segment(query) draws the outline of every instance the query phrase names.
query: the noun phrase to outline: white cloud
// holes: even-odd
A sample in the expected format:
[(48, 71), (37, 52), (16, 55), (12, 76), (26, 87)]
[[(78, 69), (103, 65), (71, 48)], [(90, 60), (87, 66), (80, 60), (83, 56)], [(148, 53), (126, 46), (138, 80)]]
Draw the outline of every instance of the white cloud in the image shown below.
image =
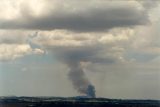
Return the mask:
[(37, 48), (35, 49), (33, 49), (33, 53), (36, 54), (40, 55), (41, 54), (45, 54), (45, 51)]
[(22, 57), (22, 56), (30, 54), (32, 51), (31, 47), (30, 46), (26, 44), (20, 45), (14, 44), (10, 45), (6, 44), (0, 44), (0, 60), (5, 60), (3, 61), (10, 60), (14, 60), (16, 58)]
[(32, 55), (34, 54), (41, 55), (46, 53), (42, 50), (38, 48), (34, 49), (31, 48), (29, 44), (11, 44), (13, 45), (7, 44), (0, 44), (0, 61), (11, 61), (16, 59), (17, 58), (23, 57), (27, 55)]

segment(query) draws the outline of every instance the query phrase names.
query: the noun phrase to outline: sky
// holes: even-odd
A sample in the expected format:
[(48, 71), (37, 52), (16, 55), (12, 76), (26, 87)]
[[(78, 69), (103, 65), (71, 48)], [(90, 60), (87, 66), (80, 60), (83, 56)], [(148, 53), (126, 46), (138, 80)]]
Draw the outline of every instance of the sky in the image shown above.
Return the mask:
[(84, 95), (84, 89), (88, 84), (92, 84), (95, 88), (97, 97), (131, 99), (160, 99), (160, 29), (160, 0), (78, 0), (1, 0), (0, 7), (0, 88), (0, 96), (56, 96), (67, 97)]

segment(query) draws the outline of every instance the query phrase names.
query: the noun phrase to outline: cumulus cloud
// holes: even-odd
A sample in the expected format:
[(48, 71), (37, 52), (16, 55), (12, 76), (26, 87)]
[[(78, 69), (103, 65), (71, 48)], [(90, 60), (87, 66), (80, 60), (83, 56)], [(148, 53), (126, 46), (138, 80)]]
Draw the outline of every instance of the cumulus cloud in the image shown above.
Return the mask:
[(41, 55), (45, 53), (43, 50), (36, 48), (37, 49), (33, 49), (29, 46), (31, 45), (25, 44), (11, 44), (13, 45), (7, 44), (0, 44), (0, 61), (11, 61), (17, 58), (18, 58), (28, 55), (34, 54)]
[[(52, 1), (48, 3), (50, 3), (54, 5), (54, 6), (50, 7), (49, 6), (44, 8), (46, 12), (45, 11), (46, 14), (41, 13), (40, 15), (32, 14), (33, 9), (30, 9), (30, 5), (21, 5), (24, 7), (19, 10), (22, 12), (20, 17), (8, 20), (1, 20), (0, 23), (0, 28), (3, 29), (27, 29), (46, 30), (63, 29), (75, 31), (81, 31), (85, 32), (96, 31), (102, 31), (110, 29), (116, 27), (131, 27), (137, 25), (143, 25), (148, 23), (149, 22), (147, 13), (142, 9), (138, 7), (140, 7), (138, 4), (134, 3), (120, 1), (114, 2), (108, 2), (104, 1), (100, 2), (95, 2), (91, 3), (88, 1), (81, 1), (83, 2), (69, 0), (64, 3), (61, 4), (57, 1)], [(55, 6), (55, 8), (51, 8), (54, 7)]]
[(77, 33), (65, 31), (58, 30), (50, 32), (49, 31), (43, 32), (39, 32), (37, 36), (33, 38), (32, 42), (40, 46), (41, 46), (42, 49), (46, 49), (48, 51), (57, 55), (60, 60), (64, 60), (68, 59), (68, 60), (84, 62), (103, 63), (112, 63), (122, 61), (123, 57), (123, 51), (125, 50), (123, 47), (127, 42), (129, 38), (132, 34), (132, 30), (130, 29), (126, 29), (121, 32), (118, 33), (118, 32), (113, 35), (111, 32), (106, 34), (102, 33), (91, 33), (93, 34), (87, 33)]
[(18, 58), (28, 55), (35, 54), (44, 54), (44, 51), (42, 49), (36, 48), (32, 48), (32, 47), (29, 43), (29, 41), (28, 41), (31, 35), (35, 33), (33, 33), (28, 31), (10, 30), (11, 31), (5, 30), (0, 30), (0, 61), (10, 61), (15, 59)]
[(32, 51), (31, 47), (28, 45), (27, 44), (19, 45), (13, 44), (15, 45), (11, 44), (13, 45), (4, 44), (0, 44), (0, 59), (1, 61), (14, 60), (16, 58), (18, 58), (31, 53)]
[(18, 44), (11, 44), (13, 45), (7, 44), (0, 44), (0, 61), (11, 61), (17, 58), (18, 58), (28, 55), (34, 54), (41, 55), (46, 53), (42, 50), (37, 48), (35, 49), (33, 49), (29, 46), (31, 45), (25, 44), (20, 44), (22, 45)]

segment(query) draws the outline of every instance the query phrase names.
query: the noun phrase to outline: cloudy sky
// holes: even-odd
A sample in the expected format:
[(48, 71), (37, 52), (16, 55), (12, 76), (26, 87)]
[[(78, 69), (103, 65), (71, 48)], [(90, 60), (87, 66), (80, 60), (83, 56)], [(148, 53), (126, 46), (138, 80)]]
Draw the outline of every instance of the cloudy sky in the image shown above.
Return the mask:
[(144, 99), (160, 99), (160, 19), (160, 4), (159, 0), (79, 0), (4, 0), (0, 0), (0, 78), (0, 96), (8, 96), (12, 95), (21, 96), (66, 96), (64, 97), (83, 95), (83, 93), (78, 92), (73, 82), (75, 78), (79, 78), (77, 74), (73, 79), (70, 79), (69, 72), (79, 67), (83, 72), (88, 81), (95, 86), (97, 97), (115, 98)]

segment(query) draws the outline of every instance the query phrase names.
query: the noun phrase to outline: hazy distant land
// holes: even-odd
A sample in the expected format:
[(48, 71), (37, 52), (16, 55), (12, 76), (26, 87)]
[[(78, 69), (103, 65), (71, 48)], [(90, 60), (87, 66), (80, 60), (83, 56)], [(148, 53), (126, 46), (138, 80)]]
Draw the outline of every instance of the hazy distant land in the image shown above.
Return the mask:
[(60, 97), (1, 97), (0, 100), (0, 107), (160, 107), (160, 101), (158, 100), (129, 100), (113, 99), (101, 98), (97, 98), (73, 97), (66, 98)]

